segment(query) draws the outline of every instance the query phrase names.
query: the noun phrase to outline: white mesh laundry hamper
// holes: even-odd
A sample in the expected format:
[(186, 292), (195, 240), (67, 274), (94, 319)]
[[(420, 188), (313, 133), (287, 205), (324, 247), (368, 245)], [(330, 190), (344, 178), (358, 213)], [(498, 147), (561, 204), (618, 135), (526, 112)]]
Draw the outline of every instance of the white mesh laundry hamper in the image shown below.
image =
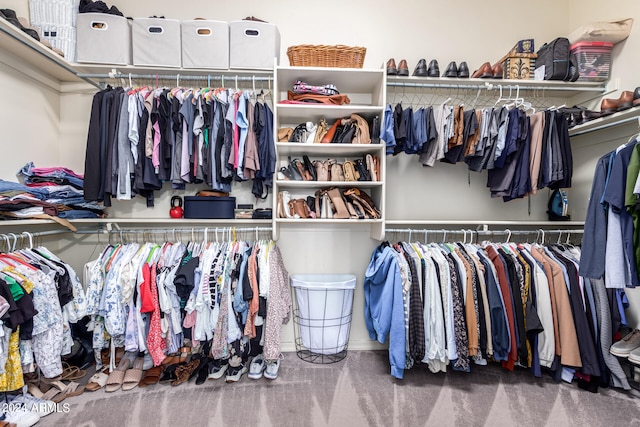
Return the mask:
[(314, 363), (332, 363), (342, 360), (346, 356), (350, 330), (352, 312), (353, 294), (356, 283), (356, 276), (351, 274), (310, 274), (306, 275), (292, 275), (290, 279), (291, 285), (295, 292), (295, 300), (294, 315), (296, 350), (299, 357), (304, 360)]

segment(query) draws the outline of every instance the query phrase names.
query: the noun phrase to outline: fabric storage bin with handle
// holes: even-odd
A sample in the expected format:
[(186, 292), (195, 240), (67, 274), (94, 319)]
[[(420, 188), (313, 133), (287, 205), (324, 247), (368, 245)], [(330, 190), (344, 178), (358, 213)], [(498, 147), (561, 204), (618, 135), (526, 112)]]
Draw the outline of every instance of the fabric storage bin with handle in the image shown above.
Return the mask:
[(198, 68), (229, 69), (229, 26), (227, 22), (210, 20), (191, 20), (189, 21), (182, 21), (181, 27), (182, 35), (182, 66), (185, 68)]
[(146, 66), (181, 67), (181, 38), (180, 21), (171, 19), (151, 18), (134, 18), (132, 26), (132, 41), (133, 65)]
[(230, 22), (230, 67), (242, 69), (273, 69), (274, 65), (274, 56), (279, 62), (280, 48), (280, 34), (277, 26), (273, 24), (263, 22), (248, 20)]
[(131, 24), (126, 18), (115, 15), (99, 13), (82, 13), (77, 16), (77, 54), (76, 61), (80, 63), (96, 63), (122, 65), (128, 65), (132, 64), (131, 53)]
[(315, 363), (332, 363), (343, 359), (346, 355), (350, 331), (352, 312), (353, 295), (356, 284), (356, 276), (352, 274), (299, 274), (290, 276), (291, 286), (295, 292), (296, 309), (294, 313), (296, 348), (298, 356), (303, 360)]

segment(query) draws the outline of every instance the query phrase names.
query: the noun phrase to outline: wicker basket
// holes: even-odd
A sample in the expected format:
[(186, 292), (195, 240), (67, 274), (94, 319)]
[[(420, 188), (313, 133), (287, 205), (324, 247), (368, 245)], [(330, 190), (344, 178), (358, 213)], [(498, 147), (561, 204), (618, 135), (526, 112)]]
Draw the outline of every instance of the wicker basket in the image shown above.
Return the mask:
[(332, 46), (326, 45), (296, 45), (288, 48), (287, 53), (289, 60), (291, 66), (331, 67), (344, 68), (362, 68), (366, 52), (366, 48), (362, 47), (354, 47), (343, 45), (336, 45)]

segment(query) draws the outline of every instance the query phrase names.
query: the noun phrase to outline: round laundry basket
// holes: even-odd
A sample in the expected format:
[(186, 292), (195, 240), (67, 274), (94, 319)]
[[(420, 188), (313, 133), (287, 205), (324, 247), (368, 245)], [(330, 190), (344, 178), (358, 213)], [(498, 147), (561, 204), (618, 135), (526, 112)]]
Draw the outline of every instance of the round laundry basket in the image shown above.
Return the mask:
[(305, 361), (321, 364), (328, 364), (340, 361), (346, 357), (352, 313), (353, 295), (356, 283), (356, 276), (351, 274), (312, 274), (307, 275), (292, 275), (290, 279), (292, 287), (295, 293), (294, 320), (294, 331), (297, 356)]

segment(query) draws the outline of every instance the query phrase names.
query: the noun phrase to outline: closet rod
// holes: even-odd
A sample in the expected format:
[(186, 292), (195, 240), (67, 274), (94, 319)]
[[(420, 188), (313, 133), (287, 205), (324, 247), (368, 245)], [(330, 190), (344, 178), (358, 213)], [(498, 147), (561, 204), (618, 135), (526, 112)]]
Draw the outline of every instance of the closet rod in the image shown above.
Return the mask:
[(272, 227), (183, 227), (167, 228), (141, 228), (137, 227), (133, 228), (122, 228), (118, 227), (110, 229), (82, 230), (78, 230), (75, 234), (116, 234), (121, 233), (148, 234), (161, 234), (165, 233), (178, 232), (182, 233), (187, 232), (197, 233), (212, 232), (234, 232), (238, 233), (259, 232), (272, 232)]
[[(443, 89), (456, 89), (491, 90), (502, 86), (503, 89), (515, 88), (516, 84), (511, 85), (493, 84), (486, 83), (484, 84), (453, 84), (431, 83), (405, 82), (388, 81), (386, 86), (397, 87), (409, 87), (420, 88)], [(525, 84), (518, 84), (520, 90), (554, 91), (566, 91), (568, 90), (567, 86), (528, 86)], [(583, 88), (580, 88), (580, 91), (587, 92), (597, 92), (602, 93), (603, 89), (600, 87), (587, 87)]]
[(207, 80), (218, 81), (227, 80), (228, 82), (233, 81), (264, 82), (272, 81), (272, 76), (249, 76), (227, 75), (193, 75), (171, 74), (146, 74), (110, 73), (104, 74), (78, 74), (78, 77), (90, 79), (126, 79), (130, 78), (135, 79), (155, 79), (157, 78), (161, 80), (189, 80), (198, 81)]
[(7, 237), (14, 238), (15, 236), (20, 237), (34, 238), (38, 237), (56, 235), (62, 234), (71, 233), (71, 230), (49, 230), (51, 231), (32, 232), (10, 233), (4, 233), (0, 234), (0, 239), (3, 239)]

